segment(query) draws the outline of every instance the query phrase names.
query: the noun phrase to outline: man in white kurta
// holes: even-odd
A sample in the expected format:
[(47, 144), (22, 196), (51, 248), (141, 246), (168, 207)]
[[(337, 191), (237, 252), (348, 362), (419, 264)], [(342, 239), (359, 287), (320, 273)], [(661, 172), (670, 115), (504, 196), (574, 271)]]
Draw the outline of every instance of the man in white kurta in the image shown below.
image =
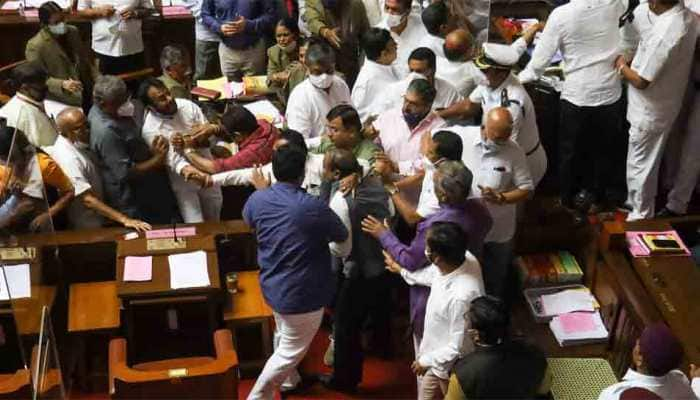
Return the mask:
[(391, 32), (393, 38), (397, 45), (397, 58), (393, 65), (398, 77), (402, 78), (409, 74), (407, 61), (412, 51), (417, 48), (425, 37), (429, 35), (419, 15), (411, 13), (411, 0), (386, 0), (384, 6), (384, 19), (375, 27), (387, 29)]
[[(420, 285), (430, 287), (430, 293), (426, 306), (424, 332), (412, 368), (416, 374), (423, 377), (419, 381), (419, 399), (442, 399), (446, 393), (447, 383), (452, 366), (461, 357), (473, 350), (473, 344), (465, 335), (468, 328), (465, 316), (472, 300), (485, 293), (480, 264), (474, 256), (466, 250), (466, 244), (462, 239), (464, 232), (456, 223), (438, 223), (429, 229), (426, 241), (426, 256), (431, 263), (428, 267), (412, 272), (402, 268), (390, 257), (387, 262), (390, 271), (399, 273), (409, 285)], [(461, 261), (454, 258), (456, 254), (465, 254)]]
[(31, 144), (38, 147), (52, 145), (56, 139), (57, 133), (53, 123), (46, 114), (43, 103), (48, 90), (46, 82), (47, 76), (42, 67), (35, 63), (28, 62), (15, 67), (12, 72), (12, 78), (20, 85), (16, 94), (5, 105), (0, 108), (0, 118), (6, 119), (7, 126), (18, 129), (23, 132)]
[(144, 52), (144, 47), (142, 35), (142, 18), (148, 14), (147, 9), (154, 8), (150, 0), (79, 0), (78, 4), (79, 14), (92, 20), (92, 48), (100, 61), (100, 71), (104, 74), (116, 74), (136, 70), (143, 67), (143, 65), (129, 65), (130, 61), (143, 64), (143, 57), (135, 58)]
[[(170, 146), (167, 159), (168, 172), (172, 189), (175, 195), (181, 215), (186, 223), (192, 223), (219, 220), (223, 198), (219, 187), (202, 188), (196, 181), (189, 181), (184, 177), (190, 171), (196, 170), (183, 155), (179, 154)], [(161, 95), (168, 96), (176, 105), (176, 112), (170, 115), (156, 111), (153, 105), (149, 104), (145, 113), (142, 134), (143, 138), (150, 146), (158, 135), (162, 135), (169, 140), (174, 134), (191, 132), (194, 127), (209, 123), (200, 108), (194, 103), (185, 99), (173, 99), (165, 87), (153, 82), (149, 92), (156, 88), (154, 95)], [(194, 151), (207, 158), (212, 158), (209, 148), (199, 148)], [(153, 101), (154, 96), (148, 96)]]
[(623, 175), (624, 133), (621, 128), (622, 98), (622, 87), (620, 79), (614, 68), (614, 61), (619, 52), (619, 18), (625, 11), (625, 5), (619, 0), (575, 0), (553, 10), (527, 67), (518, 76), (522, 83), (535, 81), (542, 75), (557, 51), (561, 52), (563, 59), (564, 82), (561, 96), (559, 148), (559, 167), (560, 191), (562, 203), (569, 208), (574, 208), (574, 199), (578, 193), (584, 190), (593, 196), (593, 201), (598, 204), (619, 205), (624, 201), (625, 188)]
[(664, 148), (671, 126), (679, 113), (686, 87), (688, 83), (697, 37), (697, 23), (689, 11), (673, 0), (662, 3), (658, 2), (650, 3), (648, 7), (657, 17), (646, 34), (642, 35), (635, 55), (629, 67), (624, 57), (618, 57), (616, 64), (619, 72), (629, 84), (627, 118), (630, 124), (627, 166), (628, 203), (632, 209), (627, 218), (633, 220), (652, 218), (655, 214), (655, 198), (657, 190), (659, 168)]
[(383, 93), (389, 85), (398, 82), (398, 78), (392, 66), (397, 54), (397, 45), (387, 30), (378, 28), (372, 28), (362, 36), (362, 45), (366, 58), (353, 87), (351, 95), (352, 102), (363, 122), (373, 115), (377, 115), (384, 110), (382, 106)]

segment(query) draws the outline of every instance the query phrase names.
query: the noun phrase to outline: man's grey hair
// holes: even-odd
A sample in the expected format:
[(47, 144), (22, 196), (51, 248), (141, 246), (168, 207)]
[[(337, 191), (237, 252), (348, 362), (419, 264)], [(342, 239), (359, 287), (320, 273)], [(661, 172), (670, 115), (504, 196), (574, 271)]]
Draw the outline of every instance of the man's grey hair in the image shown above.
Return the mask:
[(98, 104), (105, 103), (122, 103), (128, 99), (128, 95), (127, 86), (121, 78), (111, 75), (102, 75), (97, 77), (93, 90), (93, 101)]
[(437, 171), (439, 171), (437, 185), (445, 194), (447, 198), (445, 202), (449, 204), (453, 204), (463, 202), (469, 196), (473, 178), (472, 172), (460, 161), (447, 160), (439, 164)]
[(324, 42), (314, 43), (308, 46), (305, 56), (305, 63), (307, 66), (320, 64), (333, 66), (335, 63), (335, 54), (333, 50), (329, 45)]
[(432, 104), (436, 96), (436, 90), (426, 79), (418, 78), (411, 81), (408, 86), (407, 92), (413, 92), (419, 95), (423, 100), (427, 104)]
[(160, 63), (161, 69), (165, 71), (168, 68), (186, 62), (188, 56), (186, 52), (183, 48), (178, 46), (168, 45), (161, 51), (160, 59)]

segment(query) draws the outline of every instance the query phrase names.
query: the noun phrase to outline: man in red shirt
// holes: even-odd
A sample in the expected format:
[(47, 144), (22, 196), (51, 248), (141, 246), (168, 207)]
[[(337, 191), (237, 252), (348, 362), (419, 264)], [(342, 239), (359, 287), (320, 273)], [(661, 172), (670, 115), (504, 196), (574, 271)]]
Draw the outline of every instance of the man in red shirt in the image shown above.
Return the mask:
[[(231, 170), (246, 168), (269, 163), (272, 157), (273, 145), (279, 135), (278, 129), (264, 119), (257, 120), (253, 114), (245, 108), (240, 106), (232, 106), (222, 115), (221, 122), (214, 130), (212, 126), (206, 127), (193, 135), (183, 138), (179, 137), (173, 139), (174, 147), (183, 153), (188, 160), (200, 170), (210, 174)], [(215, 135), (225, 141), (235, 143), (238, 147), (238, 152), (226, 158), (209, 159), (198, 155), (194, 148), (201, 145), (207, 145), (211, 135)]]

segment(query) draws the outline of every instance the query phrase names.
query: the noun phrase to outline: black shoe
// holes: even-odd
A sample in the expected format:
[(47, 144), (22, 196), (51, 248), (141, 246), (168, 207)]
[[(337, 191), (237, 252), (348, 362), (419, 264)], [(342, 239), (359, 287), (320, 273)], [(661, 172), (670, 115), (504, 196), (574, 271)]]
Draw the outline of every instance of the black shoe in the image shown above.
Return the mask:
[(665, 207), (663, 207), (660, 211), (656, 213), (655, 218), (669, 218), (682, 217), (683, 215), (684, 214), (677, 213)]
[(315, 384), (319, 379), (318, 375), (301, 375), (301, 380), (294, 388), (286, 390), (280, 390), (280, 397), (283, 399), (288, 396), (301, 394)]
[(338, 391), (352, 394), (357, 392), (357, 385), (343, 384), (337, 382), (332, 374), (322, 374), (318, 376), (318, 381), (326, 388), (330, 390)]

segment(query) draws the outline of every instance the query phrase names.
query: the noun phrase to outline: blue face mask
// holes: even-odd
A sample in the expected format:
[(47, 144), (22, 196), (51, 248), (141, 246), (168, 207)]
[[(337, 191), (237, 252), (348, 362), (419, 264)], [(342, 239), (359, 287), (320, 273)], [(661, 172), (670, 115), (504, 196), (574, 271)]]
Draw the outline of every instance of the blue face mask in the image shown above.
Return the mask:
[(426, 114), (411, 113), (404, 111), (403, 110), (403, 114), (404, 120), (405, 120), (409, 127), (413, 128), (417, 126), (424, 118)]

